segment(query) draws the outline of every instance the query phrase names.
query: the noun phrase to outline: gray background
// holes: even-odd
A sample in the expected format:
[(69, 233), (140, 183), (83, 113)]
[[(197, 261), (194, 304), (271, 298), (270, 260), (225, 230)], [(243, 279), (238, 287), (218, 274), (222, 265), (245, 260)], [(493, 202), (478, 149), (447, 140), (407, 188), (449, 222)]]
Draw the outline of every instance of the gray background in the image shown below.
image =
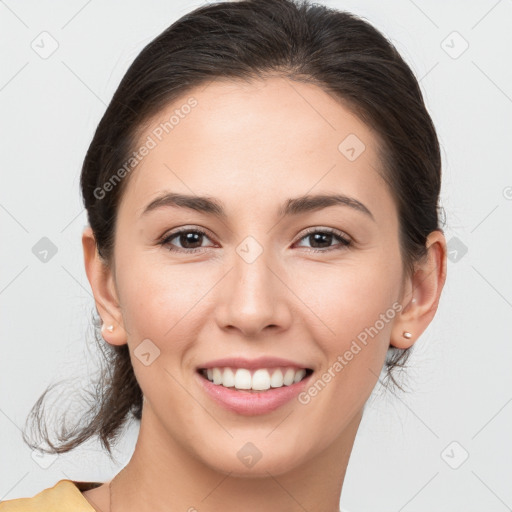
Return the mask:
[[(391, 511), (504, 511), (512, 508), (512, 388), (511, 355), (512, 284), (511, 261), (512, 175), (510, 164), (510, 137), (512, 133), (512, 1), (452, 1), (398, 0), (393, 2), (332, 0), (323, 3), (362, 15), (390, 38), (417, 75), (439, 135), (443, 160), (442, 205), (445, 209), (450, 253), (447, 281), (436, 318), (417, 343), (407, 376), (412, 392), (404, 395), (385, 394), (379, 384), (368, 404), (350, 462), (341, 502), (348, 512)], [(144, 2), (54, 1), (0, 1), (1, 74), (0, 91), (2, 158), (1, 162), (0, 215), (2, 242), (0, 269), (0, 500), (31, 496), (61, 479), (108, 481), (130, 458), (138, 429), (133, 423), (116, 451), (118, 463), (113, 465), (95, 442), (60, 457), (37, 456), (22, 442), (20, 430), (31, 407), (49, 383), (73, 377), (63, 396), (54, 396), (54, 418), (65, 411), (96, 366), (89, 324), (93, 301), (84, 270), (80, 236), (87, 220), (79, 198), (79, 169), (94, 130), (125, 70), (146, 43), (200, 2), (152, 0)], [(58, 252), (41, 253), (48, 245), (47, 237)]]

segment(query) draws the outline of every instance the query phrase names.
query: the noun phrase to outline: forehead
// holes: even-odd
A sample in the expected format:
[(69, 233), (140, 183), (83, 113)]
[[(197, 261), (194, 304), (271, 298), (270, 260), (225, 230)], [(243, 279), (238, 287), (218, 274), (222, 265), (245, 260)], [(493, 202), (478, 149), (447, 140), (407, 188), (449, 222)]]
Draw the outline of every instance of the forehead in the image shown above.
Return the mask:
[(276, 77), (252, 82), (217, 80), (193, 89), (174, 101), (152, 118), (140, 135), (137, 148), (148, 147), (131, 175), (120, 208), (130, 208), (137, 217), (146, 204), (164, 190), (217, 197), (228, 205), (232, 200), (268, 210), (268, 203), (284, 195), (288, 197), (336, 190), (353, 196), (369, 204), (384, 200), (383, 209), (394, 207), (381, 175), (378, 136), (343, 104), (316, 85)]

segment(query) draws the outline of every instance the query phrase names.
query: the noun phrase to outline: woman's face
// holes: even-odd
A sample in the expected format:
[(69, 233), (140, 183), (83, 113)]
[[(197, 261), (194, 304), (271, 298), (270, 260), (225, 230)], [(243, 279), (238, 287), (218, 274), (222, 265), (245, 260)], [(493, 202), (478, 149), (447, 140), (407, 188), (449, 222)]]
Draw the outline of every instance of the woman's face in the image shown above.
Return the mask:
[[(240, 475), (278, 474), (307, 462), (354, 430), (384, 363), (392, 328), (400, 309), (402, 271), (396, 206), (381, 176), (376, 134), (317, 86), (274, 78), (251, 83), (216, 81), (191, 92), (154, 118), (140, 138), (139, 164), (132, 172), (119, 207), (114, 254), (116, 291), (136, 377), (146, 398), (142, 419), (167, 441), (160, 446), (174, 445), (210, 467)], [(256, 392), (226, 390), (225, 386), (210, 383), (211, 393), (206, 390), (206, 379), (197, 371), (222, 358), (244, 358), (252, 361), (263, 356), (288, 360), (256, 363), (272, 377), (276, 365), (313, 369), (313, 373), (287, 396), (292, 386)], [(147, 209), (156, 199), (170, 193), (187, 196), (198, 208), (185, 207), (186, 200), (161, 202)], [(314, 202), (311, 197), (342, 195), (354, 201)], [(248, 365), (240, 361), (230, 363), (235, 371)], [(184, 227), (189, 234), (170, 236)], [(216, 208), (208, 207), (203, 197), (215, 202)], [(265, 387), (266, 372), (259, 372)], [(275, 393), (278, 402), (267, 399)]]

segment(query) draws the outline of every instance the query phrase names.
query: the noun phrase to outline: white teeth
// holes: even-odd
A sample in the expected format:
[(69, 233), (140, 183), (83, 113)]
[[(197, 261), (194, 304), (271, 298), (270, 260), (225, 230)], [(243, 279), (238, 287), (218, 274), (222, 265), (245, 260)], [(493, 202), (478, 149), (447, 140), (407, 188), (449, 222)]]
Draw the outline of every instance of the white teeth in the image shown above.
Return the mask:
[(213, 380), (214, 384), (221, 384), (222, 382), (223, 377), (220, 369), (218, 368), (213, 368)]
[(306, 372), (306, 370), (304, 369), (300, 369), (295, 375), (294, 379), (294, 383), (296, 383), (300, 381), (305, 376)]
[(273, 374), (270, 380), (270, 386), (274, 388), (277, 387), (282, 387), (283, 385), (283, 374), (281, 370), (277, 369)]
[(290, 367), (285, 368), (263, 369), (252, 370), (241, 368), (236, 369), (228, 367), (223, 368), (215, 367), (203, 370), (203, 375), (216, 385), (243, 390), (251, 390), (260, 391), (287, 386), (300, 381), (305, 377), (307, 371), (303, 368), (298, 370)]
[(223, 375), (222, 382), (225, 387), (234, 387), (235, 385), (235, 375), (231, 368), (226, 368), (223, 373)]
[(246, 390), (251, 389), (251, 375), (249, 370), (245, 369), (237, 369), (235, 377), (234, 387), (238, 389), (242, 389)]
[(289, 368), (286, 372), (284, 376), (284, 385), (291, 385), (294, 381), (295, 372), (293, 369)]
[(270, 388), (271, 379), (268, 371), (264, 369), (257, 369), (252, 377), (252, 390), (265, 390)]

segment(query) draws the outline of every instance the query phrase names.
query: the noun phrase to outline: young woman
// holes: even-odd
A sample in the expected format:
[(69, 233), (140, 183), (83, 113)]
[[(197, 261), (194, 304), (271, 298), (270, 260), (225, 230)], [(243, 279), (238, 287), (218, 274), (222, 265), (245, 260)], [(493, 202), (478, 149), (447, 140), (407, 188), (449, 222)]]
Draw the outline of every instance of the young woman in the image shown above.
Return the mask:
[(34, 497), (2, 502), (1, 512), (29, 509), (114, 512), (173, 511), (338, 511), (345, 473), (366, 402), (384, 367), (393, 384), (393, 368), (404, 363), (411, 348), (435, 316), (446, 273), (446, 245), (438, 217), (441, 170), (438, 140), (415, 77), (391, 43), (370, 24), (348, 13), (293, 0), (247, 0), (206, 5), (184, 16), (143, 49), (122, 80), (95, 133), (82, 167), (81, 188), (90, 226), (82, 234), (85, 267), (98, 310), (98, 338), (111, 352), (110, 367), (100, 387), (92, 421), (52, 451), (66, 452), (97, 435), (108, 451), (124, 423), (132, 416), (141, 421), (135, 452), (126, 467), (107, 483), (64, 480)]

